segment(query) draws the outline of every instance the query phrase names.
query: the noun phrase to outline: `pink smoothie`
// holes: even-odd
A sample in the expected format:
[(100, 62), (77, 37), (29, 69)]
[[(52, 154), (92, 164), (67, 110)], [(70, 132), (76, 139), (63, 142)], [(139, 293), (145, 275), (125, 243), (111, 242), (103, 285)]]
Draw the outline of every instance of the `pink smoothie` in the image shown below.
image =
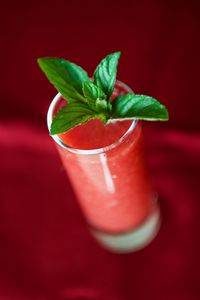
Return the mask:
[[(67, 172), (77, 196), (78, 200), (87, 220), (91, 226), (97, 229), (113, 233), (125, 232), (133, 229), (142, 223), (149, 214), (152, 208), (152, 192), (144, 156), (144, 147), (140, 122), (122, 121), (103, 125), (100, 120), (91, 120), (85, 124), (78, 126), (64, 134), (58, 135), (66, 147), (57, 146), (64, 166)], [(75, 149), (92, 150), (79, 152)], [(68, 148), (72, 146), (72, 151)], [(98, 149), (102, 149), (94, 151), (93, 149)]]
[(74, 148), (87, 150), (102, 148), (112, 144), (119, 140), (126, 132), (132, 124), (132, 121), (122, 121), (118, 122), (110, 123), (106, 126), (102, 124), (101, 120), (95, 119), (97, 120), (92, 120), (86, 123), (76, 127), (64, 134), (60, 134), (59, 136), (64, 143)]

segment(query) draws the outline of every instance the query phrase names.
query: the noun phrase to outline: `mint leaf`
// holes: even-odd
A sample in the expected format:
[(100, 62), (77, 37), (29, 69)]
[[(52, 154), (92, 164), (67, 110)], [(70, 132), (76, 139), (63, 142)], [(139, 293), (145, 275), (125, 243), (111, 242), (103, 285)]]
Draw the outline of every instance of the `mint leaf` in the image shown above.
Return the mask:
[(107, 101), (106, 100), (102, 100), (98, 99), (96, 101), (96, 109), (100, 112), (102, 112), (107, 113), (108, 105)]
[(41, 58), (37, 60), (40, 67), (50, 81), (55, 87), (62, 95), (66, 99), (72, 102), (81, 101), (86, 101), (83, 95), (82, 86), (83, 82), (89, 80), (89, 78), (87, 74), (82, 68), (75, 64), (63, 59), (59, 58), (49, 57)]
[(55, 116), (51, 125), (50, 134), (52, 135), (66, 132), (67, 131), (78, 125), (82, 124), (92, 119), (101, 119), (103, 123), (106, 123), (106, 118), (104, 114), (96, 112), (89, 107), (88, 104), (79, 102), (81, 103), (70, 103), (63, 107)]
[(113, 102), (112, 106), (113, 110), (113, 114), (112, 118), (114, 119), (125, 118), (134, 118), (148, 120), (159, 120), (163, 121), (168, 120), (169, 116), (168, 115), (168, 111), (164, 105), (163, 105), (155, 99), (149, 96), (141, 95), (129, 94), (125, 94), (127, 95), (118, 96)]
[(85, 81), (83, 84), (83, 93), (85, 97), (88, 101), (88, 104), (93, 106), (94, 105), (95, 105), (97, 99), (105, 99), (106, 97), (101, 88), (97, 87), (93, 82), (89, 81)]
[(93, 76), (94, 78), (94, 82), (97, 86), (101, 88), (106, 95), (108, 101), (112, 94), (116, 79), (117, 68), (118, 62), (120, 56), (120, 52), (115, 52), (105, 57), (100, 63), (97, 67), (95, 71)]
[(90, 107), (99, 112), (106, 112), (107, 108), (107, 104), (106, 97), (101, 88), (97, 87), (94, 83), (90, 81), (87, 81), (83, 83), (83, 91), (84, 95), (86, 98)]

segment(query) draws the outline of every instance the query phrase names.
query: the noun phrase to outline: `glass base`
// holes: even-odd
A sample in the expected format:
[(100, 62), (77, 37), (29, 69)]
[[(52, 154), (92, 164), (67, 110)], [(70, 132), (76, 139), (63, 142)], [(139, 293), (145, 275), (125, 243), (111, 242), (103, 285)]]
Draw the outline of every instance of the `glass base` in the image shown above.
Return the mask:
[(159, 207), (156, 204), (156, 207), (148, 218), (139, 226), (132, 231), (120, 234), (113, 234), (107, 233), (93, 229), (91, 231), (92, 234), (104, 247), (113, 252), (121, 253), (125, 253), (137, 251), (143, 248), (149, 244), (154, 238), (157, 234), (159, 230), (161, 222), (160, 211)]

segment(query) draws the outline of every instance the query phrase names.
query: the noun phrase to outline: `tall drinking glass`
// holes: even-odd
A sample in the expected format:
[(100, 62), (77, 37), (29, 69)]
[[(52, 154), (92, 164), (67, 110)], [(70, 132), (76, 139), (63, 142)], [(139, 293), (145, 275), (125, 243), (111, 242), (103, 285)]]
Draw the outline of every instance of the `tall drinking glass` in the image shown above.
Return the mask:
[[(159, 230), (160, 222), (160, 213), (155, 193), (153, 191), (151, 185), (145, 158), (141, 122), (137, 120), (132, 120), (123, 135), (112, 143), (101, 148), (89, 149), (78, 149), (64, 142), (61, 135), (56, 135), (52, 136), (55, 142), (64, 167), (67, 173), (76, 194), (80, 206), (89, 226), (91, 232), (100, 243), (112, 251), (117, 252), (127, 252), (139, 250), (151, 242)], [(54, 115), (66, 102), (59, 93), (57, 94), (50, 105), (47, 117), (48, 127), (49, 129)], [(133, 93), (131, 89), (120, 81), (117, 80), (114, 91), (114, 95), (121, 95), (129, 92)], [(87, 139), (87, 136), (81, 136), (82, 140)], [(119, 126), (120, 120), (115, 125)], [(107, 138), (102, 135), (102, 139)], [(95, 123), (91, 125), (95, 127)]]

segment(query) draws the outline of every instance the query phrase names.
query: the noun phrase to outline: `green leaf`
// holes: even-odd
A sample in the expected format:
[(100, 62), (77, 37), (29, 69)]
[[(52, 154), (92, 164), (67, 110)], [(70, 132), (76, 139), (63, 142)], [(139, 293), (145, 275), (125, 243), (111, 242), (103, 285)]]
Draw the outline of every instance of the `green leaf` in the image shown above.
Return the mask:
[(113, 102), (113, 114), (112, 118), (114, 119), (125, 118), (134, 118), (148, 120), (158, 120), (165, 121), (169, 119), (168, 112), (168, 111), (164, 105), (163, 105), (155, 99), (149, 96), (141, 95), (129, 94), (125, 94), (127, 95), (118, 96)]
[(102, 100), (98, 99), (96, 101), (96, 109), (100, 112), (102, 112), (107, 113), (108, 105), (107, 101), (106, 100)]
[(41, 58), (37, 60), (40, 67), (50, 81), (55, 87), (62, 95), (66, 99), (72, 102), (81, 101), (86, 101), (83, 95), (82, 86), (83, 82), (89, 80), (89, 78), (87, 74), (82, 68), (75, 64), (63, 59), (59, 58), (49, 57)]
[(120, 56), (120, 52), (115, 52), (105, 57), (100, 63), (97, 67), (94, 73), (94, 82), (97, 86), (101, 88), (106, 95), (108, 101), (112, 94), (114, 86), (116, 81), (116, 77), (118, 61)]
[(89, 81), (85, 81), (83, 84), (83, 93), (85, 97), (86, 98), (89, 105), (93, 108), (97, 107), (96, 106), (96, 100), (98, 99), (102, 99), (102, 100), (106, 98), (106, 97), (101, 88), (97, 87), (93, 82)]
[(51, 125), (50, 134), (52, 135), (66, 132), (67, 131), (78, 125), (82, 124), (92, 119), (101, 119), (103, 123), (106, 123), (106, 118), (104, 114), (95, 112), (85, 103), (69, 103), (60, 110), (55, 116)]

